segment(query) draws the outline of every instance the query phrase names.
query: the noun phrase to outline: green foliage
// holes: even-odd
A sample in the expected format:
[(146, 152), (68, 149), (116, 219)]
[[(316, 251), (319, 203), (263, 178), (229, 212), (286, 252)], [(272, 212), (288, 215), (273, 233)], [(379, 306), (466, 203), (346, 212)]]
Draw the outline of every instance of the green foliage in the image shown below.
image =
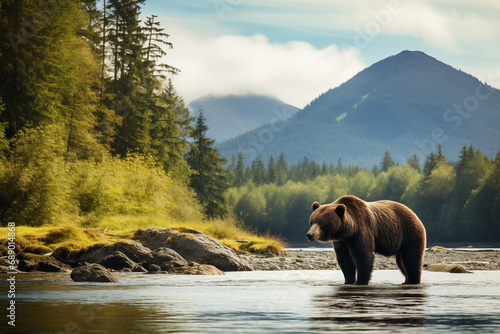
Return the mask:
[[(282, 236), (294, 242), (305, 241), (305, 237), (311, 202), (329, 203), (344, 195), (354, 195), (368, 201), (383, 200), (392, 200), (404, 203), (416, 212), (426, 227), (429, 241), (488, 241), (497, 240), (500, 235), (498, 220), (500, 213), (500, 153), (494, 163), (472, 148), (463, 148), (460, 161), (455, 164), (448, 163), (439, 146), (437, 153), (432, 152), (425, 162), (424, 173), (420, 173), (418, 160), (415, 155), (409, 159), (408, 164), (397, 166), (390, 163), (390, 155), (387, 151), (380, 169), (368, 170), (357, 167), (345, 167), (339, 160), (336, 166), (324, 164), (320, 167), (306, 158), (284, 171), (288, 178), (281, 181), (269, 178), (270, 172), (275, 166), (274, 161), (268, 163), (268, 168), (265, 172), (268, 178), (266, 183), (256, 184), (254, 177), (251, 173), (245, 178), (240, 177), (241, 186), (231, 188), (228, 192), (226, 198), (234, 207), (236, 212), (246, 224), (255, 228), (264, 233), (268, 231)], [(253, 165), (260, 164), (259, 157)], [(238, 169), (243, 170), (244, 166), (240, 165)]]
[[(164, 48), (172, 48), (156, 16), (152, 15), (145, 21), (140, 21), (141, 7), (146, 0), (70, 1), (23, 1), (5, 0), (0, 3), (0, 29), (5, 33), (0, 42), (0, 177), (0, 222), (15, 221), (17, 225), (41, 226), (68, 225), (71, 231), (82, 226), (120, 230), (157, 226), (176, 227), (180, 224), (218, 235), (225, 240), (232, 233), (236, 239), (255, 239), (253, 235), (240, 226), (238, 221), (231, 218), (207, 221), (206, 217), (222, 217), (227, 210), (224, 194), (228, 186), (228, 176), (217, 151), (211, 147), (213, 142), (204, 137), (204, 128), (193, 129), (188, 109), (166, 75), (176, 74), (178, 70), (159, 61), (166, 55)], [(257, 249), (269, 246), (264, 238), (259, 238)], [(271, 240), (272, 247), (278, 250), (279, 241)], [(193, 146), (187, 141), (191, 137), (198, 141)], [(191, 147), (186, 161), (184, 156)]]
[(418, 172), (420, 173), (421, 172), (421, 168), (420, 163), (416, 154), (414, 154), (408, 158), (407, 163)]
[(11, 157), (3, 159), (0, 169), (0, 218), (3, 222), (14, 221), (20, 225), (38, 226), (47, 225), (58, 225), (69, 222), (78, 222), (88, 226), (93, 226), (111, 217), (149, 217), (153, 219), (183, 222), (181, 221), (203, 220), (202, 210), (195, 197), (194, 192), (178, 181), (172, 180), (153, 158), (139, 155), (130, 155), (123, 159), (105, 156), (100, 160), (81, 160), (69, 162), (64, 159), (65, 145), (60, 136), (61, 128), (54, 126), (46, 126), (37, 128), (24, 130), (18, 134), (12, 144)]
[(234, 209), (235, 213), (237, 213), (239, 217), (251, 226), (260, 227), (260, 224), (264, 222), (264, 215), (266, 211), (266, 200), (263, 194), (259, 192), (246, 192), (238, 201)]
[[(5, 152), (9, 149), (9, 143), (6, 137), (5, 136), (5, 130), (7, 126), (8, 123), (4, 122), (0, 122), (0, 158), (4, 157)], [(5, 107), (2, 101), (1, 96), (0, 98), (0, 117), (5, 108)]]
[(194, 194), (185, 187), (172, 180), (165, 172), (152, 158), (134, 154), (128, 156), (124, 159), (112, 158), (105, 158), (101, 162), (81, 161), (72, 165), (73, 185), (74, 191), (72, 195), (78, 205), (80, 216), (84, 217), (87, 224), (102, 220), (106, 217), (119, 216), (150, 216), (164, 217), (170, 220), (184, 221), (188, 220), (201, 219), (201, 209), (194, 198)]
[(194, 141), (187, 155), (187, 163), (193, 171), (190, 180), (191, 187), (195, 190), (199, 198), (205, 209), (206, 214), (212, 218), (224, 216), (227, 210), (226, 206), (225, 193), (229, 185), (227, 173), (223, 166), (223, 160), (219, 158), (219, 153), (212, 147), (215, 141), (206, 137), (207, 128), (206, 121), (201, 110), (196, 120), (196, 125), (193, 135)]
[(54, 125), (30, 129), (25, 129), (16, 136), (13, 141), (9, 159), (4, 158), (0, 168), (0, 218), (2, 222), (13, 221), (20, 225), (38, 226), (48, 224), (58, 224), (67, 220), (75, 213), (76, 208), (70, 197), (70, 180), (62, 157), (65, 149), (65, 144), (61, 139), (60, 133), (62, 129)]

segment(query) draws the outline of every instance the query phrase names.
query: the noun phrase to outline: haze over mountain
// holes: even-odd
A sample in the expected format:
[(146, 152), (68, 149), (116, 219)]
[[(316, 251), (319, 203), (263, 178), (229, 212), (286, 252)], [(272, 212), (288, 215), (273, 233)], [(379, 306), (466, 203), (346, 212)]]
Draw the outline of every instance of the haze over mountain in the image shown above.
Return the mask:
[(217, 143), (230, 139), (265, 124), (288, 118), (298, 111), (299, 109), (274, 98), (261, 95), (230, 95), (226, 96), (206, 96), (195, 100), (188, 105), (192, 115), (197, 115), (200, 108), (202, 109), (209, 128), (207, 132), (208, 137), (216, 140)]
[(298, 162), (305, 156), (318, 162), (336, 162), (340, 157), (344, 164), (358, 165), (368, 167), (379, 164), (386, 150), (390, 151), (396, 162), (404, 163), (411, 154), (416, 153), (422, 164), (429, 153), (441, 144), (445, 155), (452, 160), (458, 157), (461, 146), (471, 144), (492, 159), (500, 149), (500, 91), (484, 84), (474, 77), (439, 61), (419, 51), (404, 51), (399, 54), (387, 58), (370, 66), (340, 86), (323, 94), (289, 119), (266, 125), (222, 143), (217, 146), (222, 155), (228, 158), (242, 151), (248, 163), (261, 154), (266, 161), (272, 154), (275, 158), (283, 151), (289, 162)]

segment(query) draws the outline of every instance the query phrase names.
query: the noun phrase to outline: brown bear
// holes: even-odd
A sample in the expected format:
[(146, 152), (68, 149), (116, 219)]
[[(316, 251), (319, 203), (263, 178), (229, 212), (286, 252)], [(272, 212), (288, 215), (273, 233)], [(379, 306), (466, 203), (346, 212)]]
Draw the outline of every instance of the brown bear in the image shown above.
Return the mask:
[(395, 255), (398, 267), (406, 279), (404, 284), (420, 284), (423, 259), (426, 243), (426, 232), (422, 223), (414, 212), (404, 205), (396, 202), (386, 200), (373, 202), (366, 202), (354, 196), (343, 196), (330, 204), (320, 205), (317, 201), (312, 204), (313, 212), (310, 217), (310, 229), (307, 234), (307, 239), (311, 241), (332, 242), (334, 247), (338, 263), (345, 277), (345, 284), (365, 285), (369, 283), (374, 261), (374, 252), (386, 256)]

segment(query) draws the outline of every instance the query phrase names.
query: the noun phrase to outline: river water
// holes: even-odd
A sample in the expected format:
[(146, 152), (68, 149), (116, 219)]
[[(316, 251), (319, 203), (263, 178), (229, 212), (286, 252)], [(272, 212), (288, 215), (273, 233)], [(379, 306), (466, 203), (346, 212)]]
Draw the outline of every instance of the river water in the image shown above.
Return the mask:
[[(456, 274), (429, 272), (423, 272), (423, 284), (419, 286), (402, 286), (403, 277), (398, 271), (390, 270), (374, 271), (370, 286), (344, 286), (341, 271), (305, 271), (229, 272), (222, 276), (190, 276), (154, 275), (135, 273), (116, 273), (120, 283), (73, 283), (68, 274), (17, 274), (16, 279), (16, 327), (7, 326), (8, 317), (2, 316), (1, 332), (16, 333), (324, 333), (328, 332), (425, 333), (487, 333), (500, 332), (500, 271), (477, 271), (471, 274)], [(6, 275), (1, 275), (0, 296), (3, 313), (8, 302)]]

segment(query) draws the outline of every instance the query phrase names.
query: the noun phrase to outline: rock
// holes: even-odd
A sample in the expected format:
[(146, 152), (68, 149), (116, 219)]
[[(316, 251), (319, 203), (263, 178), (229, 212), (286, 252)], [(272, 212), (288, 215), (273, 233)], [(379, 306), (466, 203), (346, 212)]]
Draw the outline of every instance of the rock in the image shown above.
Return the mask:
[[(12, 271), (9, 266), (6, 266), (0, 265), (0, 273), (7, 273)], [(16, 273), (20, 271), (16, 270), (15, 273), (16, 271)]]
[(459, 273), (470, 273), (469, 269), (468, 271), (464, 266), (458, 264), (454, 264), (436, 263), (437, 264), (432, 264), (428, 265), (425, 269), (428, 271), (440, 272)]
[(153, 264), (159, 266), (163, 270), (168, 270), (175, 267), (179, 267), (187, 265), (189, 263), (185, 259), (174, 250), (166, 247), (159, 247), (152, 252), (141, 258), (140, 260), (148, 265)]
[(129, 269), (130, 271), (137, 266), (137, 264), (128, 258), (126, 255), (119, 251), (116, 251), (111, 254), (107, 256), (97, 263), (109, 269), (118, 270)]
[(142, 266), (138, 264), (136, 264), (136, 265), (132, 270), (132, 272), (146, 272), (149, 271)]
[(183, 228), (182, 232), (167, 228), (151, 228), (153, 229), (137, 230), (136, 235), (154, 248), (165, 247), (173, 249), (181, 255), (185, 260), (202, 264), (209, 264), (214, 266), (223, 271), (232, 271), (253, 270), (248, 261), (239, 257), (232, 249), (205, 235), (197, 231)]
[(25, 272), (37, 271), (48, 272), (69, 272), (73, 269), (69, 265), (57, 260), (51, 256), (35, 256), (33, 257), (24, 259), (20, 261), (19, 260), (18, 269)]
[(152, 263), (149, 267), (149, 272), (154, 272), (161, 271), (161, 267), (157, 265), (153, 264)]
[(146, 274), (168, 274), (168, 272), (164, 271), (161, 270), (160, 266), (153, 264), (152, 263), (149, 267), (149, 272), (148, 270)]
[(112, 245), (106, 246), (102, 246), (92, 249), (80, 256), (77, 260), (77, 262), (87, 262), (94, 263), (98, 262), (107, 256), (117, 251), (121, 252), (134, 262), (138, 262), (140, 258), (144, 257), (152, 251), (140, 243), (129, 239), (129, 242), (119, 242)]
[(426, 251), (431, 252), (448, 252), (449, 250), (444, 247), (438, 246), (434, 246), (430, 248)]
[(213, 265), (201, 264), (194, 262), (192, 262), (187, 265), (182, 267), (177, 267), (169, 270), (169, 274), (180, 275), (224, 275), (224, 272), (220, 270)]
[(71, 277), (73, 281), (80, 282), (84, 281), (99, 282), (118, 282), (117, 278), (107, 269), (103, 266), (99, 264), (93, 263), (84, 266), (78, 267), (71, 272)]

